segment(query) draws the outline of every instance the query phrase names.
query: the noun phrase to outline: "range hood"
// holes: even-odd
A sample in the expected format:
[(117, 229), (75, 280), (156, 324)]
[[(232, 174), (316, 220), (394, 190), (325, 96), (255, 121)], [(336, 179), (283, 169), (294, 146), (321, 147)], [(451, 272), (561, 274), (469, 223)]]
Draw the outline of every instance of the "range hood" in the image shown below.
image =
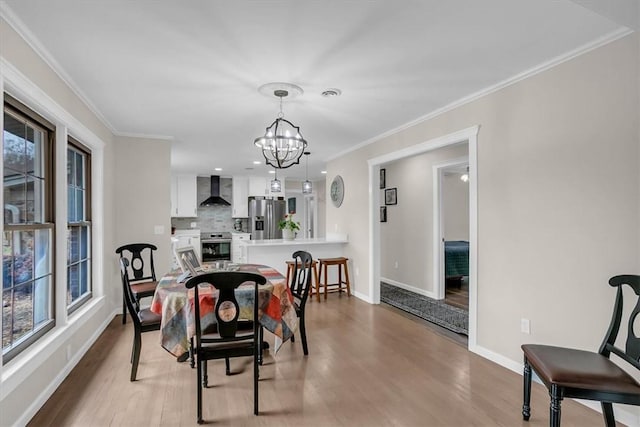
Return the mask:
[(230, 203), (221, 197), (220, 196), (220, 176), (211, 176), (211, 196), (202, 202), (199, 206), (206, 206), (219, 205), (230, 206)]

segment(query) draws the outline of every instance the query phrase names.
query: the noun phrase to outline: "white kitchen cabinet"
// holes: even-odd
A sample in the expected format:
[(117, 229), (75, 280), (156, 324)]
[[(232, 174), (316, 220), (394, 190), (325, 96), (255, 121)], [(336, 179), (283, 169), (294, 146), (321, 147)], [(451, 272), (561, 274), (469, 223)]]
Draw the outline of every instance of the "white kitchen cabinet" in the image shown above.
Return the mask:
[(250, 176), (249, 179), (249, 196), (284, 197), (285, 189), (285, 176), (279, 176), (278, 178), (281, 183), (281, 191), (276, 193), (271, 193), (270, 188), (271, 180), (275, 178), (275, 176), (269, 177), (269, 178), (257, 176)]
[(171, 217), (197, 217), (197, 196), (196, 175), (177, 175), (171, 177)]
[(173, 248), (174, 254), (176, 249), (178, 249), (189, 246), (193, 247), (201, 263), (202, 262), (201, 247), (201, 240), (200, 231), (196, 229), (191, 230), (177, 230), (176, 233), (172, 236)]
[(232, 193), (232, 218), (248, 218), (249, 178), (248, 176), (233, 176)]
[(235, 263), (247, 263), (246, 250), (246, 246), (240, 242), (250, 240), (250, 233), (232, 233), (231, 259)]

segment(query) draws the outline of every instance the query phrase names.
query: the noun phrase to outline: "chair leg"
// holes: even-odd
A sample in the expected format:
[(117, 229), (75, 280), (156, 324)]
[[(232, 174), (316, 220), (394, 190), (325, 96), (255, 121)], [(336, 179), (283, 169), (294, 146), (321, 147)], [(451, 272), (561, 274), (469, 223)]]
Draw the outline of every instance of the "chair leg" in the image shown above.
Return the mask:
[(616, 425), (613, 409), (612, 403), (608, 402), (601, 402), (602, 409), (606, 427), (615, 427)]
[(141, 334), (137, 329), (134, 333), (134, 338), (132, 356), (132, 365), (131, 370), (130, 381), (135, 381), (136, 379), (137, 371), (139, 360), (141, 348)]
[(122, 319), (122, 323), (123, 325), (126, 324), (126, 304), (124, 294), (123, 296), (123, 302)]
[(227, 358), (225, 358), (225, 371), (227, 376), (229, 376), (231, 375), (230, 366), (230, 360), (227, 356)]
[(194, 343), (194, 339), (192, 336), (190, 339), (189, 355), (190, 361), (190, 367), (193, 369), (195, 366), (195, 360)]
[[(259, 366), (258, 360), (259, 350), (254, 348), (254, 376), (253, 380), (254, 384), (254, 415), (259, 415), (259, 407), (258, 403), (259, 399), (258, 390)], [(262, 341), (257, 341), (258, 348), (262, 349)]]
[(203, 424), (202, 411), (202, 363), (199, 357), (197, 363), (197, 382), (196, 380), (197, 386), (197, 420), (198, 424)]
[[(316, 298), (319, 304), (320, 300), (320, 290), (319, 277), (318, 272), (317, 265), (314, 265), (313, 268), (315, 282), (315, 286)], [(313, 298), (310, 299), (313, 300)]]
[(264, 334), (264, 330), (262, 325), (259, 326), (258, 335), (258, 340), (259, 344), (258, 349), (258, 362), (261, 366), (263, 362), (263, 347), (264, 337), (263, 339)]
[(561, 402), (563, 398), (562, 393), (560, 389), (556, 384), (552, 384), (550, 392), (551, 399), (550, 408), (550, 427), (560, 427), (561, 415)]
[(203, 388), (207, 388), (208, 386), (208, 371), (207, 360), (204, 360), (202, 364), (202, 386)]
[(524, 377), (523, 392), (524, 392), (523, 401), (522, 415), (524, 420), (527, 421), (530, 419), (530, 408), (531, 386), (531, 380), (532, 378), (531, 367), (526, 357), (524, 359), (524, 372), (523, 379)]
[(305, 319), (304, 312), (302, 312), (300, 318), (299, 327), (303, 350), (304, 355), (307, 356), (308, 354), (308, 348), (307, 343), (306, 332)]

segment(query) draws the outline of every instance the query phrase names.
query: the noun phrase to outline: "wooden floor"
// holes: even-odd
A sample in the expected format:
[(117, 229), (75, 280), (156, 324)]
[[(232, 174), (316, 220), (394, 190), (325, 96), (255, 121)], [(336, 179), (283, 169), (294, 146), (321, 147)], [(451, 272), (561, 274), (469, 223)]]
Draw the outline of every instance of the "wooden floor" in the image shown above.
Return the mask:
[[(252, 376), (249, 359), (232, 359), (232, 376), (224, 376), (224, 362), (209, 362), (209, 381), (212, 387), (204, 391), (204, 415), (206, 422), (217, 425), (250, 426), (522, 426), (540, 427), (548, 425), (548, 394), (543, 386), (534, 383), (532, 393), (532, 418), (528, 423), (521, 420), (522, 377), (466, 350), (464, 346), (417, 321), (386, 307), (369, 305), (355, 298), (332, 294), (326, 302), (307, 304), (310, 356), (304, 357), (299, 339), (294, 343), (287, 342), (275, 357), (268, 355), (260, 372), (260, 416), (252, 414)], [(196, 426), (196, 374), (187, 363), (179, 363), (159, 346), (158, 332), (144, 333), (141, 361), (136, 382), (129, 382), (129, 361), (132, 338), (131, 322), (123, 326), (118, 316), (29, 425), (40, 426)], [(569, 399), (563, 402), (562, 426), (603, 426), (601, 415)]]

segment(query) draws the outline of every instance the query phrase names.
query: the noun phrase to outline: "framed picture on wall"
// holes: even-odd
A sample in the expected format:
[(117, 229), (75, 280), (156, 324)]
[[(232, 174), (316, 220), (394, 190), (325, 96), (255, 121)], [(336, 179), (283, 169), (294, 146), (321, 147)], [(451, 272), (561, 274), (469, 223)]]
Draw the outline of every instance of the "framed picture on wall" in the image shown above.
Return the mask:
[(380, 209), (380, 222), (387, 222), (387, 211), (386, 206), (381, 206)]
[(380, 189), (384, 189), (386, 186), (386, 169), (381, 168), (380, 171)]
[(291, 214), (295, 214), (296, 212), (296, 198), (289, 198), (288, 201), (288, 213)]
[(391, 188), (385, 190), (385, 205), (396, 205), (397, 203), (397, 188)]

